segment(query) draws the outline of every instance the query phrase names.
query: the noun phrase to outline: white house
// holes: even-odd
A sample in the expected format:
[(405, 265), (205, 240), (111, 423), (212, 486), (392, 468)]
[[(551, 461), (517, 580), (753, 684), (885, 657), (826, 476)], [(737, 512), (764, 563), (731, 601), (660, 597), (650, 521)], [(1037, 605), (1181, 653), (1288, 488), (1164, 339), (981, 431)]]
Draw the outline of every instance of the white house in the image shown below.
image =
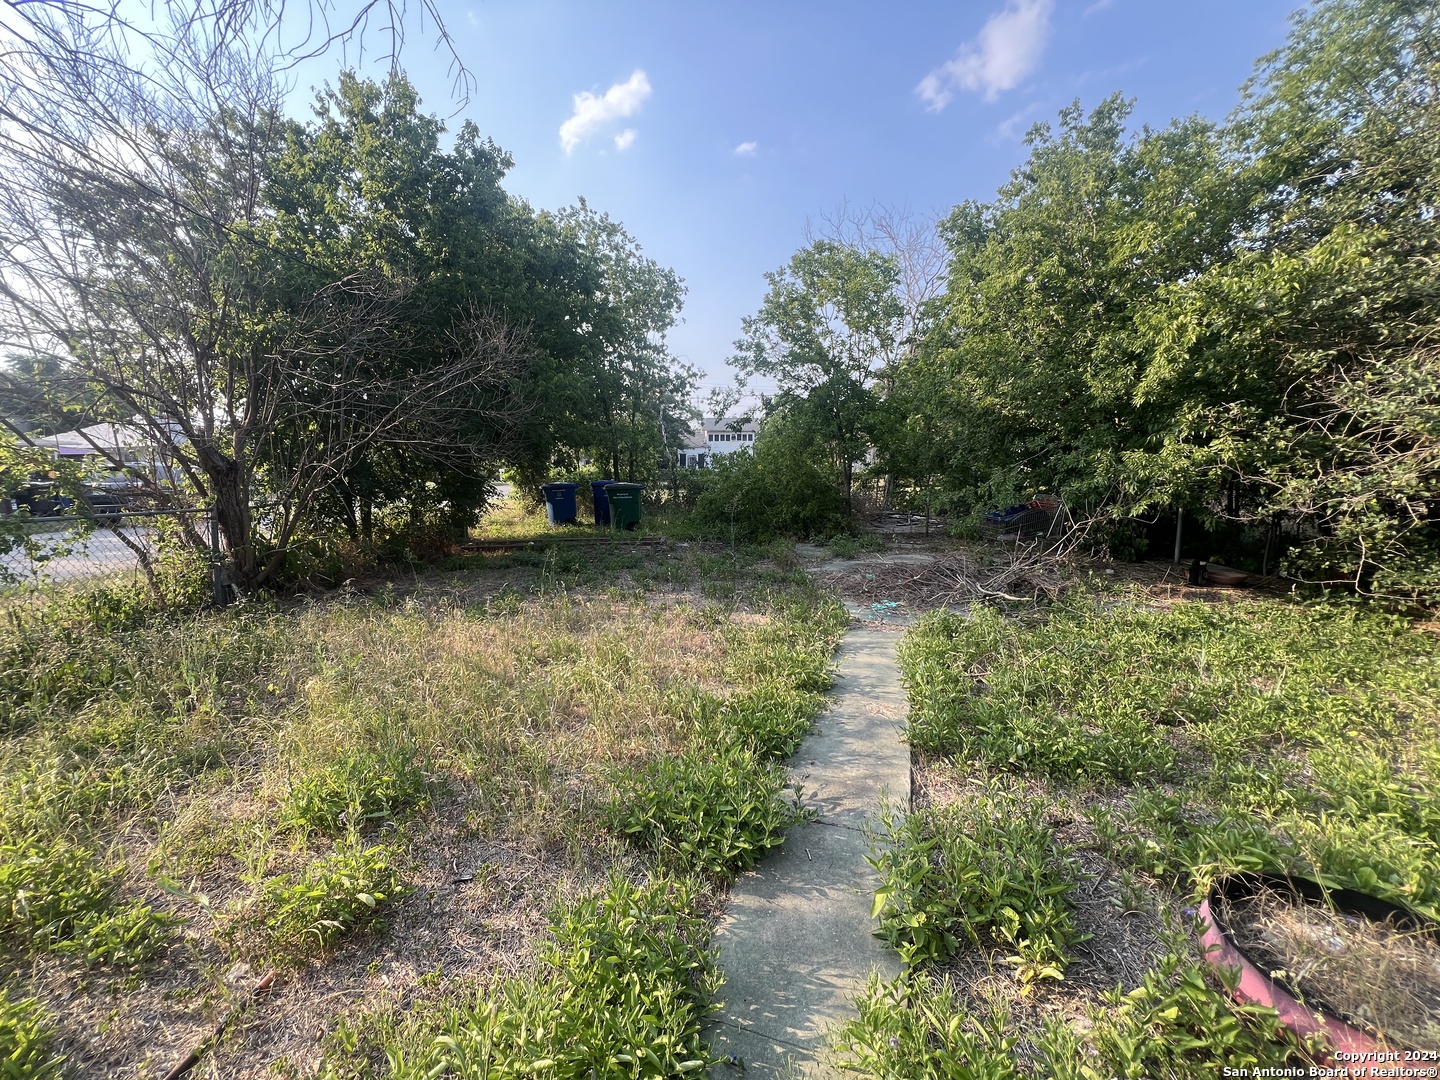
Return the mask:
[(693, 429), (678, 452), (678, 464), (682, 467), (705, 467), (713, 455), (722, 455), (752, 448), (759, 428), (754, 422), (741, 422), (737, 419), (725, 417), (702, 417), (701, 426)]

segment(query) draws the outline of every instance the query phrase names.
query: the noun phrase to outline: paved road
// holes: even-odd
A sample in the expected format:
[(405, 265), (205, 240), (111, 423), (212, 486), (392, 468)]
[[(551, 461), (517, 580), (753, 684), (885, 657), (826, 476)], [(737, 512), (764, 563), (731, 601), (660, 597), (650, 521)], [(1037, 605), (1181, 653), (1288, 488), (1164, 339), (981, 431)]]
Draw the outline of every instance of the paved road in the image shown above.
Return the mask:
[[(21, 582), (32, 583), (39, 581), (70, 582), (105, 576), (121, 576), (139, 572), (140, 566), (135, 553), (109, 529), (99, 527), (89, 535), (76, 541), (68, 530), (56, 530), (33, 534), (30, 539), (43, 557), (33, 561), (21, 547), (0, 556), (0, 565)], [(155, 549), (155, 529), (142, 526), (129, 526), (122, 530), (129, 539), (142, 544), (153, 553)]]

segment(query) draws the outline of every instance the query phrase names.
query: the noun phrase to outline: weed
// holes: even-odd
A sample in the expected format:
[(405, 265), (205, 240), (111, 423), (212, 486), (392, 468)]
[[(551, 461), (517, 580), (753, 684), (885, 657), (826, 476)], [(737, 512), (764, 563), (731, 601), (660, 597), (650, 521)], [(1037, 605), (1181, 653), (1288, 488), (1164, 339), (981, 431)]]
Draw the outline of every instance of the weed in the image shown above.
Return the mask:
[(1141, 985), (1127, 994), (1117, 989), (1106, 994), (1101, 1006), (1090, 1011), (1091, 1030), (1083, 1038), (1062, 1021), (1052, 1021), (1040, 1043), (1046, 1076), (1059, 1080), (1187, 1080), (1199, 1076), (1219, 1076), (1226, 1067), (1232, 1070), (1306, 1065), (1307, 1057), (1281, 1027), (1274, 1009), (1234, 1004), (1220, 991), (1233, 992), (1239, 971), (1223, 975), (1224, 986), (1216, 989), (1207, 973), (1193, 963), (1171, 954), (1145, 976)]
[[(534, 974), (509, 980), (424, 1025), (439, 1032), (427, 1046), (384, 1024), (370, 1026), (391, 1046), (385, 1056), (394, 1080), (416, 1080), (443, 1074), (478, 1079), (530, 1076), (546, 1080), (590, 1076), (666, 1077), (701, 1073), (711, 1060), (699, 1035), (718, 980), (709, 948), (709, 923), (698, 914), (704, 892), (694, 880), (658, 878), (639, 886), (617, 878), (602, 892), (557, 911)], [(362, 1050), (365, 1034), (352, 1029), (340, 1054), (328, 1054), (326, 1076), (348, 1075), (333, 1058)]]
[(127, 903), (114, 910), (112, 900), (123, 871), (103, 866), (90, 851), (62, 842), (46, 845), (34, 840), (0, 845), (0, 938), (8, 938), (28, 947), (74, 954), (88, 964), (132, 968), (156, 956), (168, 943), (169, 930), (178, 920), (139, 904)]
[(55, 945), (55, 951), (75, 956), (88, 966), (102, 965), (118, 970), (133, 970), (163, 954), (170, 946), (172, 929), (185, 921), (181, 918), (155, 910), (147, 904), (132, 902), (125, 904), (99, 918), (86, 919), (79, 924), (76, 935)]
[(379, 846), (362, 849), (352, 841), (309, 863), (297, 874), (284, 874), (264, 880), (254, 901), (224, 926), (221, 936), (243, 955), (260, 956), (278, 966), (296, 966), (322, 953), (343, 937), (374, 925), (382, 905), (405, 891), (389, 851)]
[(782, 796), (791, 785), (783, 768), (763, 762), (747, 749), (731, 747), (713, 756), (692, 752), (619, 770), (612, 779), (616, 794), (607, 813), (610, 827), (689, 872), (705, 872), (727, 880), (751, 865), (767, 851), (782, 844), (784, 831), (802, 818), (797, 791), (792, 801)]
[(1053, 837), (1033, 805), (993, 788), (985, 794), (950, 807), (914, 813), (897, 822), (891, 814), (884, 814), (876, 851), (868, 859), (882, 877), (871, 915), (880, 917), (879, 935), (896, 948), (907, 968), (948, 958), (965, 938), (977, 946), (989, 941), (1014, 951), (1009, 958), (1023, 987), (1041, 979), (1060, 979), (1071, 947), (1082, 939), (1076, 928), (1070, 896), (1077, 884), (1074, 863), (1054, 846)]
[(9, 1080), (18, 1080), (22, 1077), (38, 1080), (59, 1075), (64, 1059), (50, 1054), (49, 1047), (53, 1034), (49, 1017), (35, 999), (15, 1000), (0, 990), (0, 1075)]
[(1128, 799), (1121, 826), (1107, 807), (1093, 807), (1086, 810), (1103, 852), (1123, 866), (1133, 868), (1170, 883), (1200, 889), (1220, 875), (1245, 871), (1282, 870), (1294, 865), (1298, 853), (1293, 845), (1274, 835), (1263, 823), (1246, 815), (1223, 812), (1215, 820), (1205, 821), (1188, 809), (1184, 797), (1141, 791)]
[(1331, 884), (1367, 889), (1429, 912), (1440, 911), (1440, 711), (1440, 660), (1430, 639), (1394, 617), (1362, 609), (1281, 603), (1183, 604), (1160, 611), (1083, 595), (1068, 599), (1034, 622), (1020, 625), (984, 609), (969, 620), (947, 614), (928, 617), (901, 651), (913, 698), (911, 739), (920, 749), (981, 759), (1011, 771), (1041, 774), (1054, 783), (1106, 786), (1167, 780), (1178, 792), (1135, 794), (1124, 828), (1093, 818), (1114, 859), (1156, 877), (1198, 886), (1220, 871), (1268, 868), (1291, 869)]
[(822, 694), (781, 685), (772, 684), (736, 694), (725, 700), (714, 711), (701, 737), (704, 742), (718, 744), (732, 743), (750, 749), (761, 760), (780, 760), (795, 752), (825, 702)]
[(284, 802), (283, 820), (302, 831), (337, 835), (349, 829), (362, 829), (424, 807), (428, 802), (427, 778), (410, 750), (394, 749), (376, 752), (348, 746), (335, 762), (295, 779)]
[(1002, 1010), (982, 1019), (966, 1014), (952, 988), (944, 980), (918, 974), (885, 984), (874, 974), (855, 1004), (860, 1017), (844, 1022), (833, 1040), (842, 1067), (882, 1080), (1014, 1080), (1020, 1076), (1012, 1053), (1019, 1039), (1004, 1032), (1008, 1018)]

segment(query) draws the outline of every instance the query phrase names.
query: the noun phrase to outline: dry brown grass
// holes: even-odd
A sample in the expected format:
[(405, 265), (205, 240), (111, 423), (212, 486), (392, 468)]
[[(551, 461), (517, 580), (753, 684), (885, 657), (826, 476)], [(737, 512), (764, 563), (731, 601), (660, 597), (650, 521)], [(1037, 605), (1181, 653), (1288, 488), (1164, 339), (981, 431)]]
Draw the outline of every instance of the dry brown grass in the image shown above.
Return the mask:
[(1294, 990), (1302, 1001), (1401, 1045), (1418, 1048), (1440, 1047), (1440, 946), (1430, 935), (1361, 917), (1351, 916), (1266, 888), (1249, 897), (1226, 902), (1217, 915), (1230, 930), (1233, 940), (1273, 976)]
[[(370, 596), (355, 587), (286, 610), (257, 613), (249, 626), (269, 643), (239, 670), (209, 677), (191, 644), (157, 629), (142, 691), (164, 698), (174, 680), (207, 682), (153, 746), (131, 741), (109, 758), (149, 763), (210, 739), (223, 743), (219, 767), (169, 780), (137, 810), (73, 825), (73, 834), (131, 870), (123, 892), (189, 919), (162, 958), (135, 971), (80, 970), (71, 959), (47, 952), (3, 951), (11, 986), (40, 998), (58, 1026), (55, 1046), (76, 1076), (163, 1077), (253, 985), (272, 961), (255, 954), (243, 963), (217, 931), (278, 875), (297, 873), (343, 844), (378, 845), (393, 853), (409, 892), (383, 906), (384, 933), (347, 938), (308, 962), (283, 963), (273, 990), (242, 1013), (192, 1076), (312, 1075), (338, 1019), (388, 1007), (402, 1011), (437, 994), (459, 995), (526, 970), (554, 905), (598, 889), (611, 874), (638, 877), (644, 869), (634, 852), (599, 826), (615, 765), (685, 748), (704, 694), (722, 697), (749, 685), (771, 639), (794, 628), (774, 613), (748, 569), (713, 588), (689, 566), (650, 567), (614, 573), (609, 587), (569, 588), (560, 571), (512, 562), (497, 570), (378, 586)], [(394, 747), (414, 757), (429, 780), (425, 812), (369, 825), (353, 840), (294, 826), (285, 817), (293, 790), (346, 757)], [(61, 761), (79, 732), (111, 742), (130, 705), (105, 698), (9, 745), (0, 780), (32, 758)], [(192, 898), (161, 891), (161, 877)]]

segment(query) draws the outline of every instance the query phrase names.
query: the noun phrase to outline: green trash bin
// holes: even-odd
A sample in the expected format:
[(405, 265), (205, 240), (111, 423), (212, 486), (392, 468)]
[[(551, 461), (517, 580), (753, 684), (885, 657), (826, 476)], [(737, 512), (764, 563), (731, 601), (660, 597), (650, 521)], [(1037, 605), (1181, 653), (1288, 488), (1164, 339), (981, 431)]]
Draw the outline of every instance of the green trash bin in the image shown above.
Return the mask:
[(641, 521), (641, 503), (644, 486), (636, 483), (610, 483), (604, 490), (609, 503), (612, 529), (635, 530)]

